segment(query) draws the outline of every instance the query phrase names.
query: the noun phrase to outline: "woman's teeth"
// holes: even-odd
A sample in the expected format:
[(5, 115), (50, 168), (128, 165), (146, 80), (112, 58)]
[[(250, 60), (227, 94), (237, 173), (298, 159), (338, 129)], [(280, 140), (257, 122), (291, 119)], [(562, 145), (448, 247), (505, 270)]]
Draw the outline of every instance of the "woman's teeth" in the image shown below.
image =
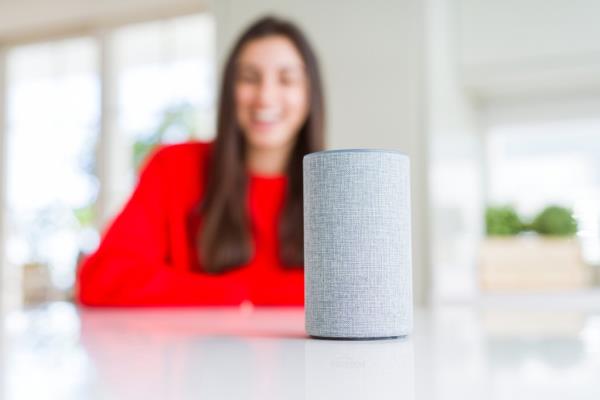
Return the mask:
[(265, 123), (269, 123), (276, 122), (280, 117), (280, 111), (272, 110), (267, 110), (265, 111), (258, 111), (254, 113), (254, 119), (258, 122)]

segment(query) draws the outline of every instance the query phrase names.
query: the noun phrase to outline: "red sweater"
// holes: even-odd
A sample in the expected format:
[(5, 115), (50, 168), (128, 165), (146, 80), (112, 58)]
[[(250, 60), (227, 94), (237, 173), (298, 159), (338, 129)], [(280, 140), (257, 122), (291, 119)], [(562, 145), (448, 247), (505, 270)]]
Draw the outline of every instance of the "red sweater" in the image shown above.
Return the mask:
[(77, 298), (81, 304), (99, 306), (186, 305), (236, 305), (246, 301), (259, 305), (302, 305), (304, 292), (302, 269), (283, 269), (278, 254), (277, 220), (282, 207), (287, 180), (284, 176), (266, 177), (249, 175), (248, 202), (255, 253), (252, 260), (246, 265), (220, 275), (214, 275), (192, 272), (192, 266), (197, 262), (194, 233), (190, 226), (198, 226), (199, 221), (189, 221), (191, 211), (197, 206), (203, 195), (203, 165), (212, 146), (206, 143), (187, 143), (163, 147), (152, 156), (141, 173), (138, 184), (132, 196), (105, 234), (97, 251), (85, 260), (79, 270), (77, 280)]

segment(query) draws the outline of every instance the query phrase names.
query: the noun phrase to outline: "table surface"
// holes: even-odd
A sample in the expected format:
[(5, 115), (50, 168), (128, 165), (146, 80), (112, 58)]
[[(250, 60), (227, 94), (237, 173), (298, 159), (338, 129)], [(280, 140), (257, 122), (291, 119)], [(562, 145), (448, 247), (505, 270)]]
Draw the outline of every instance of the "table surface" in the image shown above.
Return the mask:
[(302, 308), (251, 308), (141, 309), (80, 309), (68, 303), (53, 303), (32, 309), (4, 315), (0, 348), (0, 398), (15, 399), (304, 399), (600, 399), (600, 314), (578, 310), (500, 309), (477, 309), (466, 307), (447, 307), (415, 311), (415, 332), (409, 338), (377, 341), (331, 341), (306, 338), (304, 327), (304, 313)]

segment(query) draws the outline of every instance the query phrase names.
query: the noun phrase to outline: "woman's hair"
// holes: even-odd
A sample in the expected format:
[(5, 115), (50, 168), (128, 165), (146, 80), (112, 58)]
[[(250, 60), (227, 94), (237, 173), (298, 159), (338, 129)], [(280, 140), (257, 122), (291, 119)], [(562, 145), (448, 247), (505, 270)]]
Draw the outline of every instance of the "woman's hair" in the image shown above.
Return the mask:
[(248, 178), (245, 166), (245, 139), (237, 121), (234, 94), (238, 58), (245, 45), (254, 40), (271, 36), (282, 36), (290, 40), (302, 57), (308, 82), (308, 115), (300, 130), (286, 168), (287, 186), (284, 205), (280, 215), (278, 227), (279, 255), (284, 266), (291, 267), (303, 267), (303, 225), (302, 158), (307, 153), (322, 150), (324, 143), (324, 103), (320, 75), (316, 57), (303, 33), (292, 22), (269, 16), (255, 22), (241, 36), (231, 51), (225, 66), (220, 95), (216, 138), (211, 156), (206, 169), (206, 187), (201, 208), (202, 223), (197, 234), (198, 254), (202, 270), (209, 273), (220, 273), (248, 263), (254, 252), (246, 199)]

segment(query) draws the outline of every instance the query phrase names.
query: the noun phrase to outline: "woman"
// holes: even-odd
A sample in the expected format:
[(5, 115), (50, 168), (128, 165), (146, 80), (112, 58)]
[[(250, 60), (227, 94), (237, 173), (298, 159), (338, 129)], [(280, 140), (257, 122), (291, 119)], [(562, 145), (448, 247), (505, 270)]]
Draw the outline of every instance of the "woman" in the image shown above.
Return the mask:
[(268, 16), (256, 22), (239, 39), (226, 63), (221, 90), (216, 139), (214, 143), (189, 143), (161, 147), (147, 162), (134, 193), (105, 235), (97, 251), (83, 262), (78, 274), (77, 299), (87, 305), (233, 305), (249, 302), (259, 305), (303, 305), (302, 158), (304, 154), (322, 149), (324, 124), (322, 88), (316, 58), (303, 34), (291, 23)]

